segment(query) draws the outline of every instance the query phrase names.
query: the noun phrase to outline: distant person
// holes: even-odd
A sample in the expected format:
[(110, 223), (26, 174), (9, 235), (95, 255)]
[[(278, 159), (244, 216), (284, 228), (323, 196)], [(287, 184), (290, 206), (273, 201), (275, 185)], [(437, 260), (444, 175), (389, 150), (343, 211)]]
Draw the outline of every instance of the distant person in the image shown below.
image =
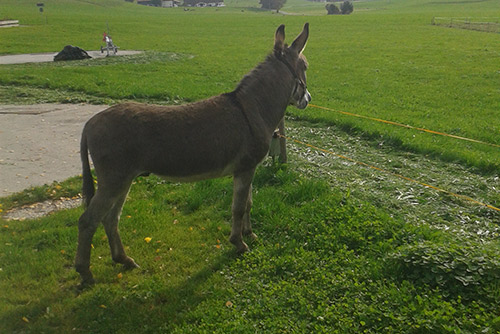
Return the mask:
[(105, 31), (103, 34), (103, 41), (106, 42), (107, 45), (111, 46), (112, 42), (112, 40), (111, 36), (109, 36)]

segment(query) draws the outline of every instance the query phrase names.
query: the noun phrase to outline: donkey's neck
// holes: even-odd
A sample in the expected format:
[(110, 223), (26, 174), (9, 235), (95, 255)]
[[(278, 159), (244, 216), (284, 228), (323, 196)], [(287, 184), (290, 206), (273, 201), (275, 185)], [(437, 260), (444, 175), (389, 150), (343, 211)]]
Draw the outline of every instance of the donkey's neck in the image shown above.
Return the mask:
[(242, 79), (234, 92), (248, 117), (252, 120), (255, 116), (259, 115), (266, 127), (266, 131), (272, 133), (275, 129), (282, 118), (290, 100), (292, 90), (295, 83), (294, 76), (286, 66), (273, 55), (270, 55), (264, 62), (260, 64)]

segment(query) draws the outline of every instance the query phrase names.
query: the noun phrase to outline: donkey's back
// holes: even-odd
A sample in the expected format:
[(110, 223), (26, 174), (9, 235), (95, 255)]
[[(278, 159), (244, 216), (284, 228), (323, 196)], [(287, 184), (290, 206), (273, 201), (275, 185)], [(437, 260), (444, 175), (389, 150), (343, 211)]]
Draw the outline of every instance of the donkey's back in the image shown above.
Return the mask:
[[(110, 177), (109, 173), (117, 173), (121, 179), (126, 174), (132, 178), (144, 173), (154, 173), (173, 180), (186, 181), (229, 175), (261, 160), (266, 155), (266, 143), (256, 143), (248, 124), (239, 107), (227, 93), (204, 101), (180, 106), (163, 106), (134, 103), (127, 103), (115, 105), (96, 115), (87, 122), (83, 132), (82, 139), (86, 144), (99, 177)], [(257, 147), (262, 147), (259, 153)]]

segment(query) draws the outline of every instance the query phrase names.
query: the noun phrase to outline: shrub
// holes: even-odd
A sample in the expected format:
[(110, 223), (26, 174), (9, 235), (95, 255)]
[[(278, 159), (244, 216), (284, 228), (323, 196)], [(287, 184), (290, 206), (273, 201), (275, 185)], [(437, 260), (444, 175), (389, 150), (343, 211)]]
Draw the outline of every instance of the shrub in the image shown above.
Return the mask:
[(341, 12), (337, 6), (335, 4), (331, 3), (329, 5), (328, 3), (325, 7), (328, 13), (328, 15), (337, 15), (341, 13)]
[(283, 7), (286, 2), (286, 0), (260, 0), (261, 8), (264, 9), (273, 9), (278, 11)]
[(340, 7), (340, 10), (343, 15), (347, 15), (352, 13), (354, 9), (353, 6), (352, 2), (348, 1), (346, 1), (342, 3)]
[(479, 244), (464, 240), (457, 242), (448, 241), (441, 243), (426, 241), (400, 247), (398, 251), (389, 256), (389, 267), (395, 269), (395, 275), (401, 279), (425, 284), (434, 288), (439, 288), (453, 295), (460, 295), (464, 297), (476, 298), (481, 294), (483, 299), (498, 298), (498, 293), (491, 293), (497, 289), (497, 283), (500, 279), (500, 253), (497, 243)]

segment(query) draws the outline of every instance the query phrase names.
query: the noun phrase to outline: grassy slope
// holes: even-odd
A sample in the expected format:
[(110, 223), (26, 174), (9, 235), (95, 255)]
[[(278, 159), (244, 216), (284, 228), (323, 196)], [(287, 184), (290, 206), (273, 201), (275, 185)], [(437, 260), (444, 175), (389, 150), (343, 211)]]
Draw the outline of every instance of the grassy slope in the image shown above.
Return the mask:
[[(121, 228), (125, 244), (143, 269), (125, 273), (110, 264), (108, 245), (101, 228), (94, 240), (93, 269), (100, 283), (93, 289), (78, 294), (74, 289), (78, 278), (72, 267), (76, 241), (76, 222), (81, 210), (70, 210), (33, 222), (3, 222), (0, 235), (0, 330), (7, 332), (64, 332), (77, 331), (98, 333), (219, 332), (291, 332), (388, 333), (499, 332), (500, 324), (498, 304), (500, 271), (498, 233), (493, 224), (499, 217), (486, 210), (472, 209), (450, 198), (420, 193), (407, 208), (393, 199), (398, 195), (411, 202), (412, 185), (395, 184), (368, 171), (356, 176), (351, 167), (319, 160), (294, 149), (291, 156), (293, 168), (261, 167), (255, 181), (255, 225), (260, 238), (249, 255), (237, 259), (227, 241), (231, 185), (230, 179), (175, 186), (152, 177), (138, 180), (125, 207)], [(486, 115), (495, 115), (495, 103), (487, 95), (497, 92), (494, 61), (498, 55), (497, 36), (428, 26), (431, 16), (461, 16), (475, 4), (435, 4), (423, 6), (421, 1), (375, 1), (358, 4), (360, 12), (348, 17), (307, 16), (315, 32), (306, 52), (310, 62), (309, 82), (315, 103), (429, 127), (443, 131), (460, 123), (460, 134), (480, 136), (465, 112), (451, 120), (445, 110), (465, 110), (464, 104), (484, 102), (484, 108), (476, 109), (474, 120), (481, 126), (495, 126)], [(0, 67), (0, 80), (3, 84), (77, 91), (106, 98), (141, 97), (153, 100), (192, 100), (231, 89), (241, 76), (269, 51), (275, 26), (285, 21), (289, 35), (297, 33), (305, 19), (237, 8), (197, 10), (190, 12), (136, 8), (118, 1), (105, 2), (105, 7), (78, 1), (61, 4), (46, 1), (47, 11), (55, 10), (48, 26), (38, 25), (27, 34), (23, 29), (0, 31), (0, 39), (12, 41), (21, 33), (25, 42), (0, 43), (1, 52), (56, 51), (70, 39), (84, 48), (96, 50), (107, 18), (117, 44), (126, 48), (156, 50), (141, 60), (135, 57), (125, 61), (104, 60), (105, 66), (89, 66), (85, 61), (71, 66), (49, 64)], [(433, 167), (402, 151), (395, 151), (414, 162), (409, 163), (379, 147), (390, 136), (415, 149), (443, 152), (457, 144), (410, 136), (398, 131), (309, 109), (299, 115), (361, 129), (359, 133), (384, 132), (382, 139), (371, 136), (357, 148), (348, 141), (364, 141), (332, 128), (294, 130), (290, 132), (330, 148), (333, 139), (357, 155), (369, 145), (377, 163), (397, 170), (415, 163), (414, 173), (424, 167), (433, 180), (459, 179), (449, 182), (460, 190), (461, 176), (442, 167)], [(85, 31), (61, 15), (70, 10), (99, 23)], [(31, 24), (40, 19), (38, 11), (27, 16), (24, 8), (13, 6), (8, 13)], [(499, 180), (492, 177), (484, 183), (463, 182), (464, 192), (477, 186), (484, 193)], [(495, 1), (484, 1), (476, 15), (499, 13)], [(498, 162), (498, 151), (484, 151), (471, 164), (480, 165), (485, 155)], [(480, 139), (498, 141), (498, 132), (482, 130)], [(314, 3), (307, 11), (320, 15), (322, 8)], [(318, 175), (327, 180), (310, 179), (298, 173)], [(288, 0), (289, 12), (302, 3)], [(438, 115), (428, 111), (435, 105), (440, 106)], [(7, 1), (0, 4), (0, 17), (6, 8)], [(447, 57), (450, 48), (456, 52), (456, 58)], [(52, 189), (37, 189), (37, 196)], [(173, 60), (169, 51), (182, 55)], [(74, 180), (63, 188), (74, 189)], [(470, 83), (461, 71), (472, 77)], [(469, 154), (463, 149), (456, 156)], [(14, 204), (1, 200), (5, 207)], [(485, 196), (495, 202), (494, 194)]]

